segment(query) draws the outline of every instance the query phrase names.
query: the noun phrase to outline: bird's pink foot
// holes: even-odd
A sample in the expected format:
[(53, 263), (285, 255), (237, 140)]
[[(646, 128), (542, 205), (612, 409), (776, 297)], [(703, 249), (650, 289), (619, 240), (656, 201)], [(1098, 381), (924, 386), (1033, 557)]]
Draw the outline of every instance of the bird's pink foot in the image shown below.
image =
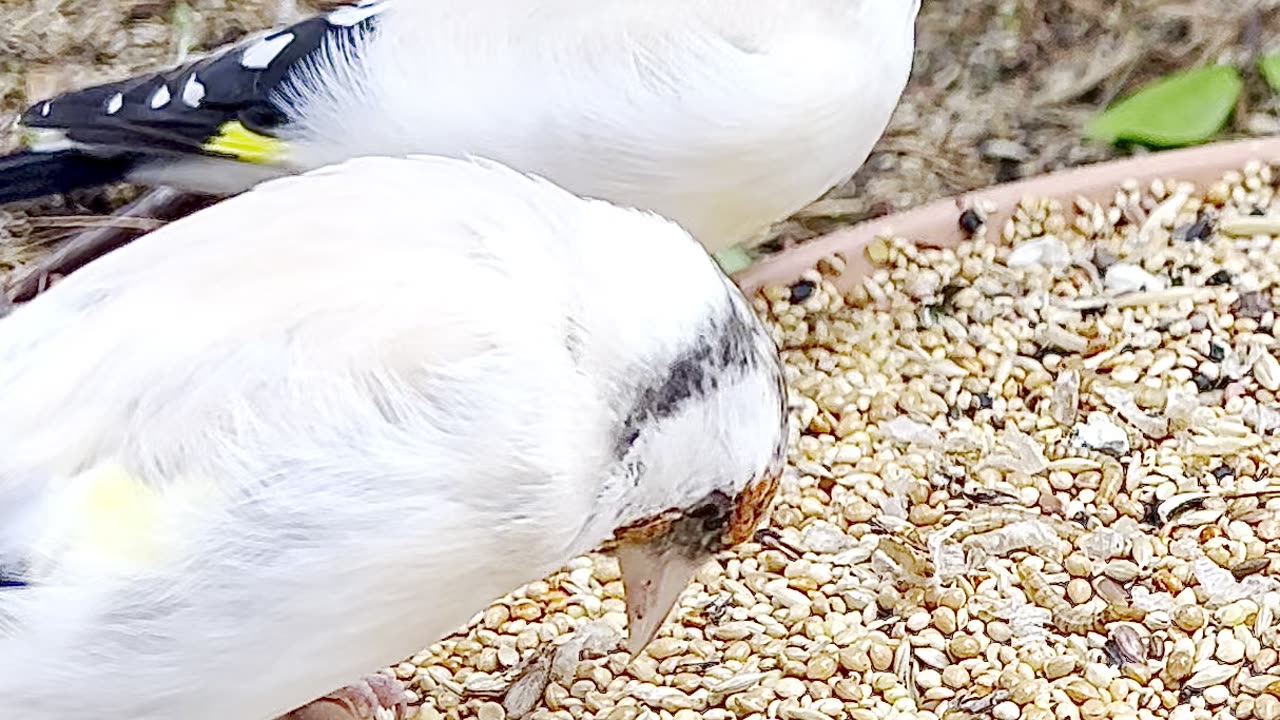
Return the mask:
[(404, 686), (397, 680), (381, 674), (374, 674), (293, 711), (277, 720), (408, 720), (409, 710)]

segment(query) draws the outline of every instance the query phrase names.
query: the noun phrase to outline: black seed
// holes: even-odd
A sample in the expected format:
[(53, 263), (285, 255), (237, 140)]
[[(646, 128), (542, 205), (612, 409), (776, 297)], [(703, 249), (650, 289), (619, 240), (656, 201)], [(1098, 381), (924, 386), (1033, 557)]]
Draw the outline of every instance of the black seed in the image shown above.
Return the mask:
[(1159, 501), (1153, 499), (1150, 503), (1145, 506), (1145, 511), (1142, 520), (1142, 522), (1153, 527), (1160, 528), (1162, 524), (1159, 512)]
[(1201, 373), (1195, 373), (1194, 380), (1200, 393), (1208, 392), (1215, 388), (1215, 381)]
[(1214, 224), (1211, 218), (1206, 217), (1202, 217), (1194, 223), (1188, 236), (1188, 240), (1203, 242), (1208, 241), (1212, 234), (1214, 229)]
[(1229, 476), (1233, 475), (1233, 470), (1229, 467), (1225, 465), (1220, 465), (1211, 472), (1216, 479), (1221, 480)]
[(1206, 281), (1206, 286), (1220, 286), (1228, 284), (1231, 282), (1231, 274), (1225, 270), (1220, 270), (1209, 277)]
[(1194, 380), (1200, 392), (1210, 392), (1224, 389), (1232, 383), (1232, 378), (1225, 376), (1213, 380), (1204, 375), (1198, 373), (1194, 376)]
[(991, 409), (993, 406), (993, 400), (991, 396), (985, 393), (977, 396), (978, 406), (982, 409)]
[(1210, 343), (1208, 356), (1211, 361), (1216, 362), (1221, 362), (1225, 357), (1225, 348), (1215, 343)]
[(1176, 228), (1173, 234), (1174, 239), (1186, 242), (1205, 242), (1209, 240), (1214, 228), (1212, 219), (1202, 215), (1193, 223)]
[(1106, 660), (1108, 665), (1117, 667), (1125, 665), (1125, 663), (1122, 651), (1119, 648), (1112, 640), (1108, 639), (1103, 647)]
[(811, 297), (815, 289), (815, 284), (807, 280), (803, 280), (794, 284), (791, 288), (790, 303), (794, 305), (803, 303)]
[(967, 234), (972, 234), (981, 228), (985, 221), (981, 215), (974, 208), (970, 208), (963, 211), (959, 218), (959, 225)]
[(955, 283), (951, 283), (944, 287), (940, 292), (941, 302), (944, 308), (950, 309), (954, 301), (955, 297), (960, 291), (964, 289), (964, 286)]

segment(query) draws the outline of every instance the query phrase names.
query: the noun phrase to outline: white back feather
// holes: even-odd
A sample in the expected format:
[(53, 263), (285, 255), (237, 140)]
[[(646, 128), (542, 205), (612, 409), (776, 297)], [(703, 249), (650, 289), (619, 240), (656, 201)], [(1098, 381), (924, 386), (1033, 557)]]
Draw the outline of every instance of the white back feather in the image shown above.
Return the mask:
[(676, 220), (712, 251), (749, 239), (813, 201), (857, 170), (887, 126), (911, 70), (916, 0), (401, 0), (388, 7), (372, 42), (352, 53), (337, 46), (283, 93), (296, 108), (296, 161), (301, 168), (330, 163), (351, 155), (431, 153), (450, 156), (479, 155), (544, 176), (575, 193), (647, 209)]

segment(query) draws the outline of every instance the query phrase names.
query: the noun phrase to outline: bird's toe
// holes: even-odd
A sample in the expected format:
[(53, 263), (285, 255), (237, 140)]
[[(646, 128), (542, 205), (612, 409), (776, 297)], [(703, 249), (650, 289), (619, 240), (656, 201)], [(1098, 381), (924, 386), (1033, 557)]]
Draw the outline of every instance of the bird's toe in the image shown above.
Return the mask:
[(398, 681), (385, 675), (374, 674), (293, 711), (278, 720), (406, 720), (410, 715), (404, 686)]

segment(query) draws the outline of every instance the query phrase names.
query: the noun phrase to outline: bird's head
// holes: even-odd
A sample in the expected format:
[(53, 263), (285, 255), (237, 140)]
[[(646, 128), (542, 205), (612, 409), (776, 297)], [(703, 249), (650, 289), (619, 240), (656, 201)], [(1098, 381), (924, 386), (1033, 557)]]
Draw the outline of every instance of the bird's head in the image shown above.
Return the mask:
[(629, 650), (636, 655), (651, 641), (695, 572), (715, 555), (753, 537), (775, 494), (785, 465), (788, 424), (785, 380), (776, 346), (737, 288), (725, 280), (723, 293), (716, 292), (706, 311), (682, 333), (677, 332), (645, 361), (644, 367), (622, 375), (615, 454), (618, 459), (613, 479), (621, 510), (609, 547), (620, 560), (629, 618)]

